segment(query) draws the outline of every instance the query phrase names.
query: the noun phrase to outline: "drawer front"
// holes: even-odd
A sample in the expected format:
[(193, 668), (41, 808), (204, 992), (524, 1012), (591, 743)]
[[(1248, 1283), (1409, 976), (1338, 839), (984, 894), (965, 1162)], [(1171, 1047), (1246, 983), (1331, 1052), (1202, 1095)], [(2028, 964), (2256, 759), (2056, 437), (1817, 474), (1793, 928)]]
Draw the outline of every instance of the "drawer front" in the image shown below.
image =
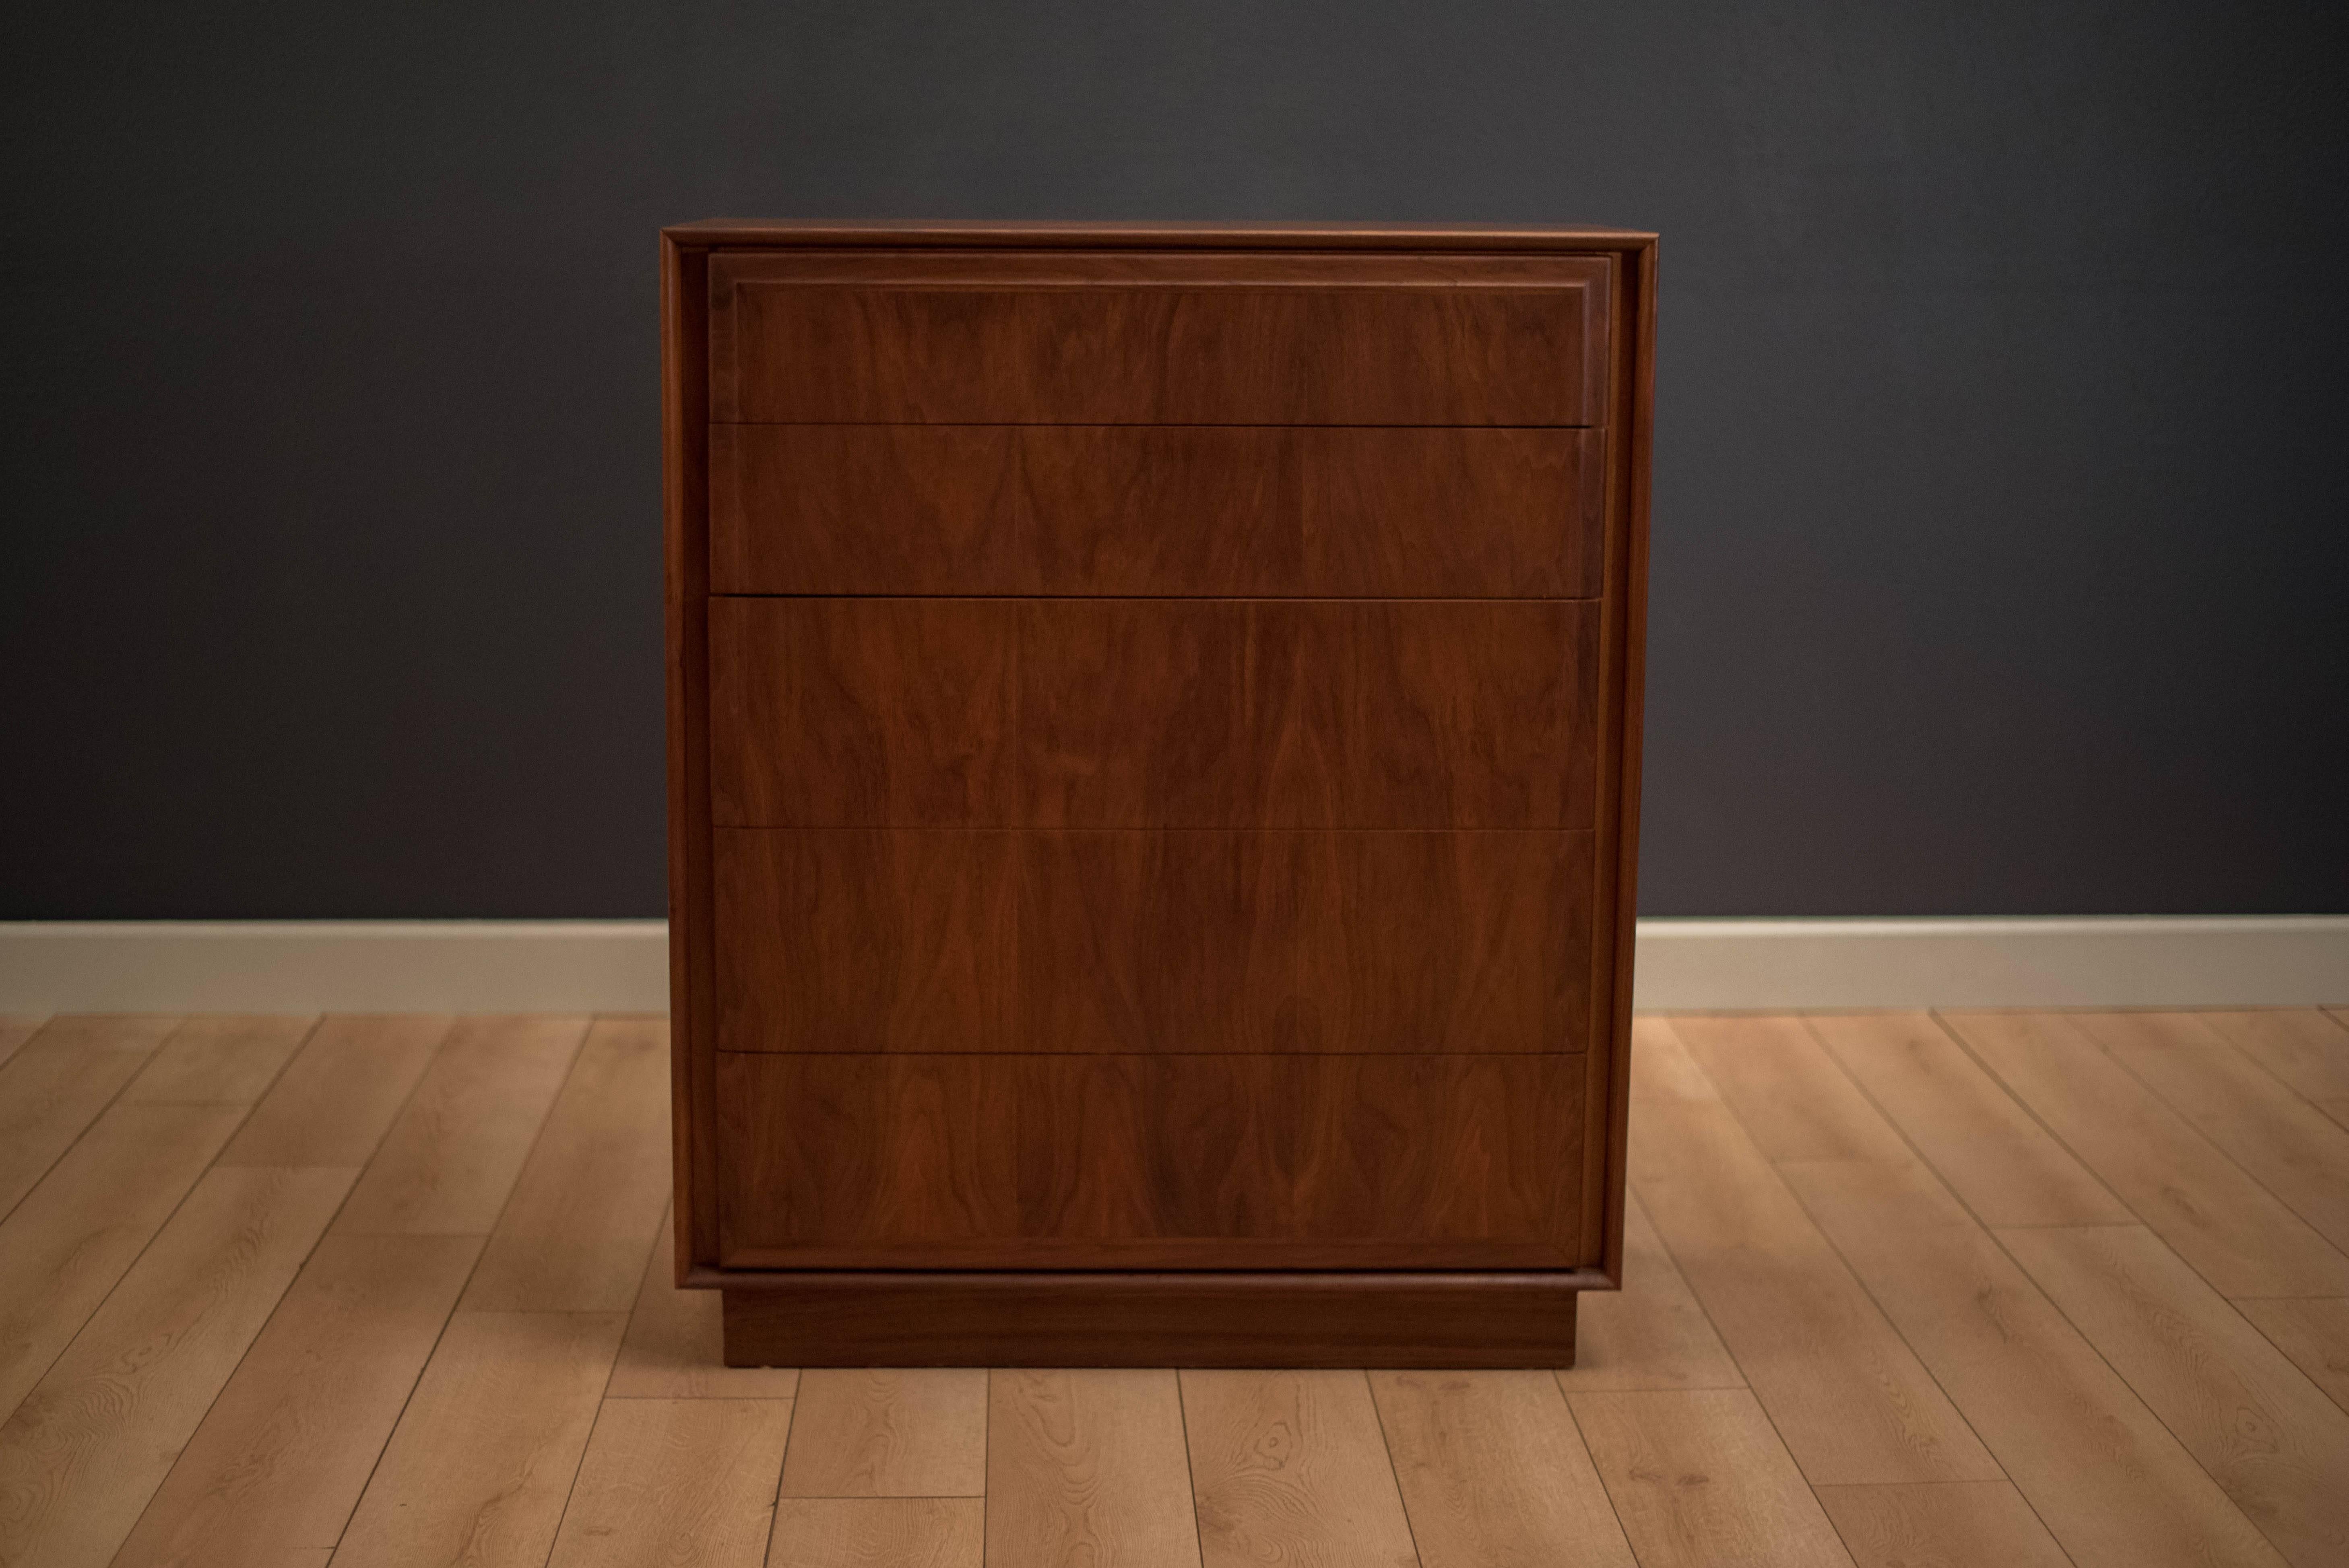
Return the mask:
[(1594, 820), (1599, 603), (1588, 601), (959, 600), (718, 598), (710, 603), (713, 812), (722, 826), (1232, 828), (1587, 828)]
[(1589, 832), (1116, 831), (970, 830), (720, 830), (716, 839), (718, 1048), (730, 1052), (1526, 1053), (1581, 1051), (1587, 1046), (1592, 987), (1593, 848)]
[(1602, 590), (1603, 464), (1596, 433), (1580, 429), (1161, 426), (729, 425), (710, 427), (711, 572), (717, 592), (748, 593), (1193, 594), (1246, 596), (1593, 597)]
[(1099, 259), (988, 254), (851, 258), (717, 252), (710, 260), (710, 416), (720, 422), (1578, 426), (1600, 422), (1608, 263), (1604, 258), (1275, 258), (1216, 254)]
[(1576, 1057), (1235, 1057), (721, 1054), (718, 1068), (722, 1259), (730, 1266), (839, 1268), (1376, 1268), (1570, 1267), (1579, 1261), (1582, 1062)]

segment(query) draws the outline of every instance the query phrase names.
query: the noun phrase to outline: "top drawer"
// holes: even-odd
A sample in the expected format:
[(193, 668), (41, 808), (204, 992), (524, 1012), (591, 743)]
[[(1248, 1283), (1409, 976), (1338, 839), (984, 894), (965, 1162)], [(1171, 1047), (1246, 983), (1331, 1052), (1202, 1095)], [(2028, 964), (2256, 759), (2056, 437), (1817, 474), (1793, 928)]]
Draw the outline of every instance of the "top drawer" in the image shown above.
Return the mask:
[(709, 260), (711, 410), (718, 422), (1587, 426), (1604, 418), (1609, 257), (1388, 255), (792, 253), (718, 251)]

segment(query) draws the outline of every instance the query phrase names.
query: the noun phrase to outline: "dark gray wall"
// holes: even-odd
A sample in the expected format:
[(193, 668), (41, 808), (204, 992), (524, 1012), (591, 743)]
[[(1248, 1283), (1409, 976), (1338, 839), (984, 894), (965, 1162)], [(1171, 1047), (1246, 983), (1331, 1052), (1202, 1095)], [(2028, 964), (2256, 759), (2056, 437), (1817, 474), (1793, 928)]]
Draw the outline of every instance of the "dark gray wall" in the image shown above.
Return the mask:
[(2349, 150), (2336, 7), (2158, 4), (1211, 4), (643, 5), (42, 6), (12, 19), (0, 65), (6, 572), (0, 634), (0, 916), (641, 916), (663, 907), (654, 230), (704, 215), (1155, 216), (1591, 221), (1663, 232), (1644, 891), (1649, 913), (2334, 912), (2349, 909), (2348, 298), (2339, 285)]

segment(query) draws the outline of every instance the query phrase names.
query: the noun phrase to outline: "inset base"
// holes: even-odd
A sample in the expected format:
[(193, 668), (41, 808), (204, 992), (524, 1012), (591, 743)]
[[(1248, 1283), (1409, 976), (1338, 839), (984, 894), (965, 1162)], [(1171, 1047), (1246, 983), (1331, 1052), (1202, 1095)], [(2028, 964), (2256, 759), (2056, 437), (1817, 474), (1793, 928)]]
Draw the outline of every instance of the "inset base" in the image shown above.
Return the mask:
[(691, 1283), (722, 1287), (725, 1360), (729, 1366), (875, 1367), (1567, 1367), (1573, 1366), (1577, 1293), (1610, 1283), (1595, 1273), (1012, 1273), (819, 1272), (749, 1274), (698, 1271)]

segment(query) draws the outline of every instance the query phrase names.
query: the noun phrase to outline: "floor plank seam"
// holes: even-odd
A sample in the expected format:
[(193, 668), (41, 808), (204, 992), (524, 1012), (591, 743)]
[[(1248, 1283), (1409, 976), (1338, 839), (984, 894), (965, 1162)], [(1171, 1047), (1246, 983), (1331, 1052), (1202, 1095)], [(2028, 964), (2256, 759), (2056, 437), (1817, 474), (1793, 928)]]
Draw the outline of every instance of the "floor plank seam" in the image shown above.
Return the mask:
[[(2186, 1110), (2120, 1054), (2084, 1029), (2082, 1035), (2122, 1072), (2240, 1173), (2317, 1234), (2337, 1252), (2342, 1250), (2310, 1216), (2223, 1144), (2196, 1125)], [(2253, 1057), (2241, 1057), (2293, 1100), (2306, 1103), (2298, 1093), (2266, 1072)], [(2241, 1056), (2230, 1042), (2211, 1029), (2211, 1035), (2224, 1050)]]
[[(1852, 1281), (1948, 1404), (1951, 1411), (1999, 1470), (2002, 1478), (2009, 1480), (2004, 1464), (1998, 1460), (1951, 1391), (1927, 1362), (1923, 1355), (1902, 1330), (1876, 1292), (1868, 1284), (1860, 1272), (1806, 1204), (1794, 1184), (1786, 1181), (1779, 1161), (1769, 1157), (1752, 1129), (1729, 1096), (1722, 1093), (1718, 1084), (1692, 1052), (1689, 1058), (1708, 1085), (1713, 1088), (1717, 1100), (1748, 1141), (1753, 1144), (1756, 1154), (1802, 1214), (1806, 1222), (1835, 1257)], [(1780, 1442), (1785, 1444), (1816, 1501), (1816, 1486), (1834, 1483), (1816, 1482), (1803, 1466), (1799, 1456), (1795, 1456), (1792, 1445), (1786, 1444), (1784, 1433), (1780, 1432)], [(1822, 1055), (1834, 1064), (1834, 1053), (1826, 1050), (1808, 1024), (1803, 1022), (1804, 1030), (1820, 1047)], [(1777, 1419), (1756, 1392), (1756, 1402), (1775, 1430), (1778, 1429)], [(1740, 1367), (1751, 1382), (1752, 1373), (1740, 1362)], [(1925, 1170), (1933, 1171), (1930, 1164), (1924, 1164)], [(1786, 1015), (1763, 1015), (1766, 1016), (1783, 1016)], [(1940, 1181), (1939, 1172), (1935, 1171), (1935, 1180)], [(1732, 1358), (1735, 1359), (1735, 1351), (1731, 1349)], [(1838, 1062), (1836, 1069), (1842, 1070)], [(1903, 1143), (1909, 1140), (1902, 1135)], [(1823, 1500), (1819, 1504), (1824, 1511)], [(1875, 1108), (1871, 1099), (1868, 1103)]]
[[(139, 1068), (125, 1077), (122, 1082), (26, 1187), (24, 1191), (0, 1213), (0, 1222), (5, 1222), (87, 1135), (90, 1128), (113, 1109), (154, 1057), (188, 1020), (181, 1018), (140, 1056)], [(59, 1017), (50, 1017), (9, 1059), (15, 1062), (39, 1045), (40, 1035), (57, 1024)]]
[[(446, 1340), (450, 1328), (462, 1307), (462, 1302), (488, 1251), (490, 1239), (496, 1230), (494, 1220), (490, 1230), (483, 1233), (465, 1278), (450, 1299), (450, 1308), (444, 1315), (431, 1345), (418, 1366), (418, 1370), (397, 1415), (386, 1429), (386, 1435), (365, 1480), (355, 1494), (334, 1548), (335, 1554), (338, 1554), (360, 1507), (370, 1491), (380, 1470), (382, 1461), (413, 1406), (415, 1396)], [(388, 1120), (366, 1167), (362, 1168), (362, 1181), (366, 1171), (380, 1154), (384, 1143), (397, 1128), (440, 1059), (442, 1053), (450, 1049), (460, 1037), (456, 1021), (452, 1019), (450, 1028), (428, 1059), (425, 1068), (402, 1101), (399, 1110)], [(551, 1118), (555, 1097), (551, 1095), (532, 1140), (533, 1150), (547, 1119)], [(511, 1202), (513, 1188), (519, 1185), (523, 1166), (517, 1165), (513, 1181), (501, 1204), (498, 1219), (502, 1220), (507, 1204)], [(582, 1029), (578, 1044), (584, 1045), (587, 1031)], [(568, 1082), (570, 1068), (566, 1066), (564, 1081)], [(575, 1047), (571, 1066), (576, 1063)], [(352, 1191), (357, 1191), (358, 1182), (354, 1181)], [(348, 1202), (350, 1194), (346, 1193), (345, 1205)]]
[[(2153, 1404), (2140, 1388), (2112, 1360), (2105, 1348), (2040, 1283), (2038, 1279), (2012, 1251), (1999, 1233), (2002, 1228), (2048, 1230), (2088, 1227), (2041, 1226), (1996, 1227), (1986, 1223), (1982, 1216), (1939, 1168), (1928, 1159), (1899, 1124), (1857, 1080), (1829, 1049), (1823, 1053), (1854, 1086), (1885, 1122), (1908, 1143), (1925, 1170), (1931, 1173), (1935, 1181), (1968, 1216), (1977, 1230), (2017, 1272), (2023, 1282), (2044, 1302), (2061, 1322), (2066, 1326), (2095, 1357), (2145, 1410), (2177, 1446), (2185, 1458), (2209, 1479), (2227, 1503), (2260, 1538), (2272, 1546), (2276, 1545), (2264, 1528), (2244, 1510), (2223, 1481), (2209, 1470), (2188, 1443), (2185, 1437)], [(2052, 1128), (2048, 1128), (2024, 1097), (1992, 1070), (1988, 1063), (1966, 1046), (1960, 1032), (1941, 1019), (1937, 1012), (1933, 1016), (1976, 1061), (1984, 1072), (1991, 1074), (1991, 1081), (2019, 1107), (2033, 1118), (2071, 1158), (2092, 1175), (2096, 1175), (2094, 1167), (2069, 1144), (2058, 1138)], [(2099, 1228), (2142, 1230), (2206, 1284), (2224, 1299), (2224, 1292), (2216, 1292), (2216, 1286), (2170, 1247), (2167, 1240), (2146, 1225), (2140, 1213), (2136, 1226), (2105, 1226)], [(2063, 1543), (2043, 1516), (2040, 1522), (2060, 1548)], [(2113, 1192), (2114, 1196), (2133, 1214), (2138, 1212), (2120, 1193)], [(2036, 1516), (2039, 1511), (2019, 1486), (2016, 1490)], [(2110, 1184), (2098, 1176), (2098, 1180), (2110, 1191)], [(2090, 1039), (2099, 1051), (2104, 1047)], [(1958, 1413), (1965, 1419), (1961, 1408)], [(1930, 1365), (1926, 1371), (1932, 1373)]]
[(1408, 1493), (1394, 1455), (1393, 1446), (1386, 1427), (1386, 1414), (1379, 1401), (1368, 1370), (1363, 1368), (1356, 1374), (1361, 1377), (1366, 1394), (1370, 1399), (1374, 1419), (1378, 1426), (1391, 1480), (1395, 1489), (1399, 1506), (1403, 1516), (1407, 1535), (1411, 1542), (1413, 1560), (1425, 1568), (1425, 1560), (1419, 1548), (1416, 1525), (1412, 1518)]

